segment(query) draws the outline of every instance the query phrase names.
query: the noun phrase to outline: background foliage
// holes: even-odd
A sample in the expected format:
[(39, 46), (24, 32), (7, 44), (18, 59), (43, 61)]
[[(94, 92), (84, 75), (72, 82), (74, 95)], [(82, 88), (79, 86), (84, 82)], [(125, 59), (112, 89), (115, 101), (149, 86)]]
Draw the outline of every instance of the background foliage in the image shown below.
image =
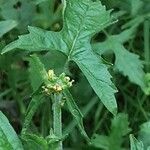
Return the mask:
[[(150, 104), (150, 43), (150, 0), (100, 0), (92, 0), (67, 0), (66, 9), (60, 0), (0, 0), (0, 50), (3, 55), (0, 55), (0, 111), (0, 134), (1, 138), (0, 143), (0, 149), (12, 149), (16, 150), (27, 149), (48, 149), (59, 139), (51, 132), (52, 118), (51, 101), (46, 97), (37, 92), (42, 83), (46, 82), (42, 77), (49, 69), (53, 69), (58, 75), (64, 72), (75, 81), (69, 92), (64, 92), (68, 100), (63, 109), (62, 120), (63, 131), (64, 149), (87, 149), (122, 150), (126, 149), (137, 150), (145, 150), (150, 149), (150, 124), (149, 120), (150, 116), (149, 108)], [(23, 127), (29, 131), (19, 138)], [(70, 117), (72, 113), (74, 118)], [(76, 128), (77, 124), (80, 129)], [(75, 114), (73, 110), (76, 110)]]

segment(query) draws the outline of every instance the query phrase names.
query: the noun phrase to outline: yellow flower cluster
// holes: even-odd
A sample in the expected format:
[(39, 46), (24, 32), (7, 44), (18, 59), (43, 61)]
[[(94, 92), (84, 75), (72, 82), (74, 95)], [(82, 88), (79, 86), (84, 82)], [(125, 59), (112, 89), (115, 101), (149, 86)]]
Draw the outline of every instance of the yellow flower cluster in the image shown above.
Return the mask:
[(48, 83), (42, 86), (43, 92), (49, 95), (52, 93), (57, 93), (63, 91), (63, 90), (68, 88), (71, 87), (74, 81), (75, 80), (71, 80), (70, 77), (66, 76), (65, 73), (60, 74), (58, 77), (56, 75), (53, 70), (49, 70), (47, 74), (48, 76)]

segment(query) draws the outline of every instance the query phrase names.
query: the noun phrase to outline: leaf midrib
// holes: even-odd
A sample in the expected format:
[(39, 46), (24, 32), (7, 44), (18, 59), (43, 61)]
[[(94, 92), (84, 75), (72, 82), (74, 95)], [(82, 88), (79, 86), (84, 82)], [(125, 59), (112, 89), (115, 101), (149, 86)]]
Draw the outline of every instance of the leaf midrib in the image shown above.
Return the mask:
[(82, 63), (82, 65), (87, 69), (85, 70), (89, 70), (88, 71), (93, 78), (98, 82), (100, 81), (101, 82), (107, 84), (111, 87), (112, 87), (110, 84), (110, 83), (100, 79), (97, 79), (89, 69)]
[(80, 26), (78, 31), (72, 43), (71, 48), (68, 55), (68, 60), (71, 60), (72, 56), (73, 58), (72, 54), (74, 51), (75, 46), (81, 32), (83, 28), (84, 23), (85, 25), (84, 21), (85, 23), (87, 13), (90, 7), (90, 5), (88, 5), (86, 10), (85, 11), (84, 15), (85, 14), (84, 16), (86, 17), (83, 17), (83, 18), (80, 23), (81, 23), (81, 26)]

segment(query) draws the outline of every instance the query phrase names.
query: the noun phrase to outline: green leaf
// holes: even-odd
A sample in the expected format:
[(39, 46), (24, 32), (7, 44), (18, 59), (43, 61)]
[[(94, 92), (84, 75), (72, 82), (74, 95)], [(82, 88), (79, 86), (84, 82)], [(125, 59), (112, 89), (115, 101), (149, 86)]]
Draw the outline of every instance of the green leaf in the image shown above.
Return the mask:
[(39, 4), (43, 2), (47, 1), (49, 0), (33, 0), (34, 3), (38, 5)]
[(41, 61), (44, 65), (44, 67), (47, 69), (45, 70), (54, 69), (55, 73), (58, 75), (62, 73), (62, 72), (66, 72), (64, 70), (64, 65), (66, 62), (66, 56), (64, 55), (58, 51), (53, 51), (49, 52), (44, 55), (39, 56), (39, 57)]
[(133, 135), (130, 135), (130, 146), (131, 150), (144, 150), (144, 147), (142, 142), (137, 140)]
[(24, 148), (28, 150), (44, 150), (42, 149), (47, 150), (49, 149), (49, 148), (47, 140), (46, 141), (43, 137), (35, 135), (36, 134), (32, 134), (26, 133), (26, 134), (22, 136), (23, 144), (24, 144)]
[(5, 21), (0, 21), (0, 37), (1, 37), (6, 33), (10, 31), (12, 29), (17, 26), (18, 23), (16, 21), (12, 20), (7, 20)]
[(15, 20), (19, 23), (18, 24), (17, 28), (21, 29), (22, 31), (25, 30), (27, 25), (30, 24), (31, 24), (33, 18), (36, 12), (36, 8), (34, 3), (33, 5), (33, 2), (26, 0), (18, 0), (20, 1), (12, 0), (6, 0), (8, 1), (3, 1), (1, 5), (0, 3), (1, 14), (2, 18), (6, 20)]
[(123, 150), (122, 145), (123, 141), (123, 137), (128, 134), (131, 130), (129, 127), (128, 116), (126, 114), (120, 113), (119, 114), (115, 116), (111, 122), (111, 128), (110, 132), (108, 136), (102, 135), (95, 135), (93, 138), (91, 142), (93, 146), (100, 148), (102, 148), (106, 150)]
[(147, 150), (150, 150), (150, 147), (148, 147)]
[(9, 44), (3, 49), (2, 54), (12, 50), (16, 48), (17, 48), (30, 51), (30, 52), (35, 51), (41, 51), (56, 50), (60, 51), (64, 53), (67, 53), (67, 46), (66, 44), (61, 37), (59, 32), (54, 32), (48, 31), (38, 28), (28, 26), (29, 34), (25, 35), (23, 35), (19, 36), (19, 39)]
[[(116, 58), (115, 63), (115, 65), (116, 69), (120, 71), (124, 76), (128, 76), (129, 80), (134, 83), (138, 85), (139, 85), (144, 91), (146, 86), (145, 83), (144, 78), (145, 74), (143, 70), (143, 64), (138, 55), (135, 54), (128, 51), (123, 45), (123, 43), (127, 42), (128, 40), (132, 38), (135, 31), (135, 27), (128, 29), (117, 35), (113, 35), (109, 36), (107, 40), (101, 43), (98, 43), (94, 44), (93, 49), (94, 47), (95, 51), (101, 55), (103, 53), (110, 50), (114, 52)], [(101, 50), (102, 48), (102, 52)]]
[(143, 4), (144, 4), (142, 0), (129, 0), (129, 1), (131, 5), (131, 15), (134, 16), (139, 14), (139, 13), (142, 9), (143, 8)]
[(5, 150), (23, 150), (22, 144), (21, 143), (16, 133), (10, 124), (8, 120), (2, 112), (0, 110), (0, 149)]
[(40, 60), (37, 56), (38, 55), (33, 54), (35, 55), (30, 55), (32, 56), (28, 59), (30, 63), (30, 67), (29, 70), (31, 85), (32, 87), (34, 92), (37, 91), (42, 84), (47, 82), (48, 78), (48, 76), (44, 66)]
[(122, 144), (124, 140), (124, 136), (128, 135), (128, 133), (132, 130), (129, 127), (128, 115), (123, 113), (119, 113), (112, 121), (111, 130), (109, 136), (109, 149), (111, 150), (111, 148), (117, 150), (123, 149), (122, 146)]
[[(114, 114), (116, 113), (117, 106), (114, 94), (117, 90), (115, 89), (113, 84), (110, 79), (111, 77), (105, 65), (103, 65), (103, 62), (94, 55), (91, 48), (90, 41), (93, 35), (97, 33), (112, 23), (112, 19), (110, 16), (110, 11), (106, 11), (106, 8), (99, 1), (85, 0), (64, 0), (63, 23), (63, 28), (60, 32), (56, 32), (46, 31), (38, 28), (32, 27), (28, 28), (30, 33), (24, 36), (20, 36), (18, 40), (13, 42), (8, 45), (3, 49), (2, 53), (5, 53), (13, 49), (18, 48), (27, 50), (31, 52), (34, 51), (53, 50), (57, 50), (67, 55), (68, 61), (72, 60), (76, 62), (85, 75), (91, 85), (96, 93), (107, 108), (111, 112)], [(94, 65), (94, 70), (93, 68)]]
[(144, 76), (145, 74), (143, 70), (143, 64), (141, 60), (140, 60), (138, 55), (131, 53), (125, 49), (122, 45), (116, 44), (115, 47), (116, 63), (115, 61), (116, 68), (126, 76), (128, 76), (130, 81), (137, 84), (138, 85), (143, 89), (145, 89), (145, 85), (146, 87), (144, 80)]
[(92, 145), (92, 146), (106, 150), (110, 149), (109, 148), (109, 138), (107, 136), (95, 134), (91, 141)]
[(140, 126), (140, 130), (139, 134), (138, 139), (142, 141), (145, 149), (147, 149), (150, 145), (150, 121), (144, 123)]
[(84, 129), (83, 122), (83, 116), (80, 110), (76, 104), (71, 94), (68, 90), (66, 90), (63, 92), (66, 99), (67, 106), (70, 112), (76, 121), (78, 126), (81, 131), (81, 133), (87, 140), (88, 142), (89, 140), (89, 138)]
[(44, 96), (42, 95), (37, 95), (33, 96), (33, 97), (30, 102), (25, 115), (25, 118), (22, 130), (22, 135), (24, 135), (28, 129), (34, 115), (38, 108), (45, 100)]
[(103, 103), (107, 108), (109, 111), (115, 115), (117, 112), (117, 105), (115, 99), (114, 93), (117, 91), (115, 87), (111, 81), (111, 76), (108, 71), (106, 65), (104, 64), (103, 63), (102, 59), (97, 57), (93, 52), (87, 49), (86, 51), (82, 52), (82, 55), (80, 54), (75, 57), (74, 60), (82, 71), (88, 80), (95, 92), (99, 97)]
[(93, 2), (90, 0), (84, 0), (86, 1), (78, 0), (69, 0), (63, 2), (67, 4), (66, 8), (64, 3), (64, 23), (62, 31), (58, 32), (56, 32), (46, 31), (38, 28), (32, 27), (28, 27), (30, 34), (25, 35), (23, 36), (19, 36), (19, 40), (16, 41), (11, 43), (3, 49), (3, 53), (5, 53), (15, 48), (18, 48), (31, 51), (53, 50), (58, 50), (63, 52), (67, 54), (71, 51), (69, 55), (74, 51), (75, 51), (76, 45), (81, 44), (82, 44), (81, 40), (86, 42), (88, 40), (96, 33), (101, 30), (105, 27), (109, 25), (110, 25), (111, 21), (110, 15), (110, 11), (106, 11), (105, 7), (100, 4), (102, 3), (98, 2)]
[[(100, 31), (106, 27), (111, 24), (112, 19), (110, 16), (110, 11), (106, 11), (106, 10), (105, 6), (101, 6), (103, 5), (98, 1), (92, 2), (94, 1), (88, 0), (83, 0), (85, 1), (79, 0), (67, 0), (66, 3), (66, 8), (64, 11), (64, 17), (63, 30), (61, 31), (62, 35), (63, 38), (68, 47), (68, 55), (67, 55), (70, 59), (79, 54), (80, 53), (82, 54), (83, 51), (86, 51), (86, 48), (90, 45), (90, 41), (93, 35)], [(88, 49), (92, 50), (89, 48), (88, 48)]]

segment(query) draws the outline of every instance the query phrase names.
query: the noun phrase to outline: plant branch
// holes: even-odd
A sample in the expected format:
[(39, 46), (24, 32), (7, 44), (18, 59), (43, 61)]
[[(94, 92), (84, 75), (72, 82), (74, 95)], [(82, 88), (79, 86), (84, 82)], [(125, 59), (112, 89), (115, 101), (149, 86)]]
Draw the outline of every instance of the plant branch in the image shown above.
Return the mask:
[[(62, 137), (62, 125), (61, 110), (61, 103), (62, 95), (60, 94), (54, 94), (53, 101), (53, 126), (54, 134), (61, 139)], [(62, 147), (62, 141), (60, 140), (57, 145), (57, 148), (55, 149), (60, 150), (64, 149)]]

